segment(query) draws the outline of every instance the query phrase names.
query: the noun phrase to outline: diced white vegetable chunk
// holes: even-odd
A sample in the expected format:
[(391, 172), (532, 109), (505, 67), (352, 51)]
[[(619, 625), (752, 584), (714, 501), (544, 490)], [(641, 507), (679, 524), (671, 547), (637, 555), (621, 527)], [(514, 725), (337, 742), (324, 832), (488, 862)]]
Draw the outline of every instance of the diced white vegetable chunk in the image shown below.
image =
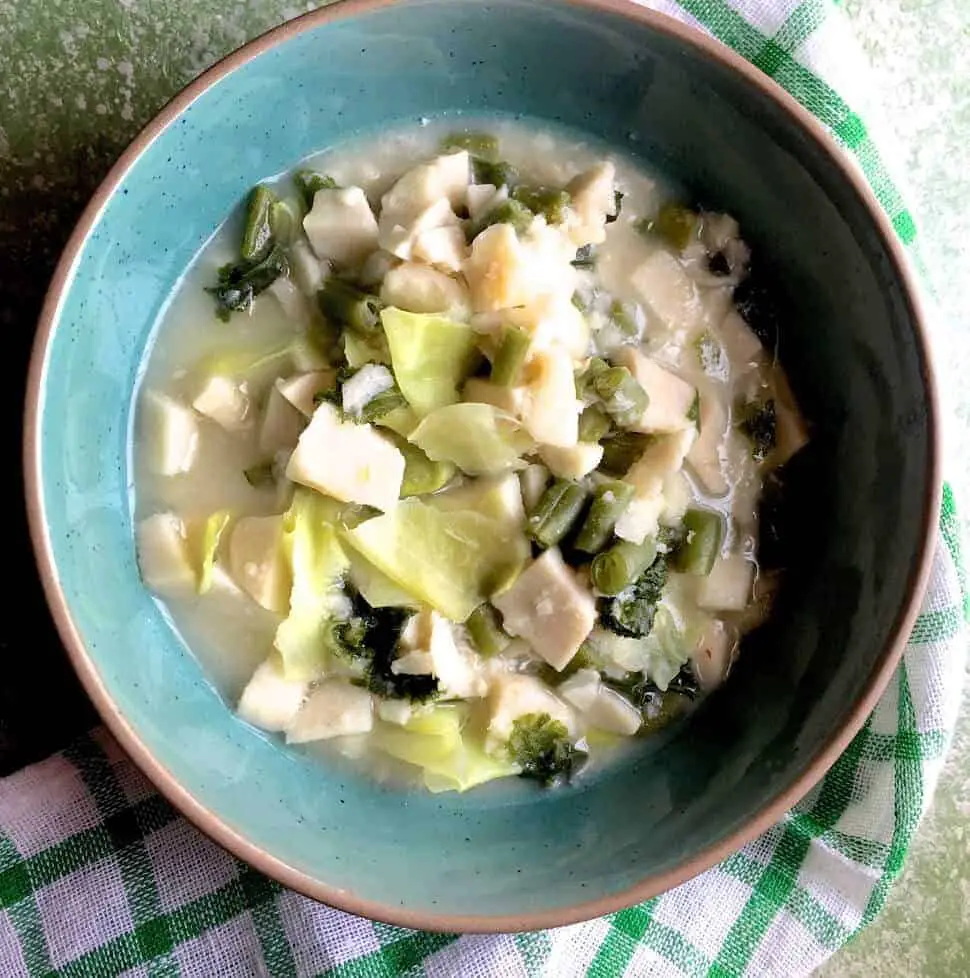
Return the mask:
[(578, 420), (583, 406), (576, 396), (573, 361), (568, 352), (559, 346), (537, 352), (527, 366), (527, 396), (521, 412), (521, 419), (525, 427), (539, 444), (570, 448), (578, 443)]
[(649, 403), (642, 416), (636, 424), (632, 426), (633, 430), (648, 433), (660, 431), (676, 431), (694, 426), (694, 421), (689, 417), (696, 397), (695, 388), (650, 357), (631, 347), (624, 347), (618, 355), (619, 362), (629, 370), (648, 395)]
[(470, 178), (469, 154), (463, 150), (453, 153), (439, 156), (407, 171), (382, 198), (381, 216), (383, 221), (385, 214), (412, 219), (443, 197), (452, 209), (465, 205)]
[(728, 483), (725, 475), (724, 454), (724, 446), (728, 431), (728, 418), (724, 403), (715, 390), (701, 394), (699, 405), (699, 433), (687, 456), (688, 463), (706, 490), (711, 494), (720, 496), (728, 491)]
[(415, 313), (441, 313), (460, 320), (467, 319), (470, 309), (470, 298), (467, 290), (462, 283), (446, 274), (433, 268), (411, 262), (406, 262), (388, 271), (381, 287), (380, 297), (384, 304)]
[(286, 679), (271, 657), (259, 665), (244, 690), (237, 706), (237, 713), (243, 720), (268, 732), (281, 732), (291, 724), (298, 712), (307, 694), (308, 683)]
[(181, 519), (173, 513), (157, 513), (140, 521), (136, 530), (137, 556), (142, 579), (148, 588), (162, 594), (178, 594), (194, 591), (196, 584), (196, 574), (191, 562), (186, 540), (185, 528)]
[(633, 736), (641, 726), (641, 714), (633, 705), (616, 692), (603, 684), (597, 671), (592, 669), (580, 669), (557, 688), (558, 694), (577, 710), (590, 725), (598, 729), (624, 736)]
[(469, 185), (467, 192), (467, 206), (471, 220), (476, 221), (500, 203), (509, 197), (505, 188), (497, 188), (491, 184)]
[(413, 717), (414, 711), (410, 702), (406, 700), (378, 698), (376, 710), (378, 718), (385, 722), (403, 726)]
[(228, 558), (230, 572), (239, 586), (264, 608), (278, 614), (284, 614), (288, 611), (291, 577), (283, 545), (283, 521), (280, 515), (243, 517), (232, 527), (229, 539)]
[(450, 227), (458, 227), (458, 219), (446, 198), (441, 197), (431, 205), (414, 215), (397, 214), (393, 212), (382, 212), (380, 224), (379, 242), (382, 249), (399, 258), (409, 260), (415, 257), (414, 253), (415, 245), (424, 235), (433, 230)]
[(495, 678), (489, 698), (490, 718), (488, 729), (488, 739), (492, 745), (506, 742), (512, 732), (516, 718), (532, 714), (548, 714), (552, 719), (563, 723), (571, 735), (575, 735), (576, 729), (575, 718), (570, 707), (557, 697), (537, 678), (529, 675), (506, 673)]
[(532, 335), (532, 349), (546, 349), (556, 346), (564, 348), (575, 359), (583, 359), (588, 355), (590, 336), (589, 326), (584, 316), (571, 300), (571, 294), (553, 293), (540, 296), (527, 306), (508, 310), (503, 313), (503, 322), (523, 329)]
[(549, 480), (549, 470), (543, 465), (534, 463), (529, 465), (518, 474), (522, 501), (526, 510), (531, 512), (539, 502)]
[(722, 621), (713, 618), (705, 630), (697, 647), (691, 657), (692, 667), (702, 687), (707, 690), (713, 689), (725, 679), (732, 662), (732, 657), (737, 644), (737, 632)]
[(714, 611), (743, 611), (750, 600), (755, 572), (755, 565), (741, 554), (734, 554), (717, 560), (708, 576), (700, 581), (697, 594), (698, 605), (702, 608)]
[(370, 732), (373, 727), (373, 696), (366, 690), (343, 681), (325, 681), (314, 688), (288, 728), (286, 738), (288, 743), (300, 743)]
[(277, 381), (276, 385), (281, 395), (306, 418), (311, 417), (316, 407), (314, 399), (317, 395), (332, 388), (335, 380), (333, 371), (311, 371)]
[(449, 695), (460, 698), (479, 697), (484, 696), (488, 688), (480, 658), (472, 650), (457, 645), (452, 624), (436, 611), (426, 608), (411, 618), (402, 636), (402, 647), (410, 650), (391, 664), (392, 671), (415, 674), (430, 673), (438, 678), (440, 687)]
[(269, 287), (267, 291), (276, 298), (286, 316), (294, 322), (305, 328), (310, 322), (313, 314), (310, 300), (297, 286), (291, 279), (285, 276), (279, 276)]
[(322, 286), (325, 276), (325, 265), (314, 254), (308, 243), (300, 238), (290, 244), (288, 251), (288, 263), (292, 280), (304, 295), (310, 297), (315, 296)]
[(412, 256), (415, 260), (439, 267), (452, 272), (459, 272), (468, 254), (468, 248), (463, 229), (456, 225), (433, 228), (419, 232), (415, 235), (412, 245)]
[(193, 402), (193, 409), (210, 418), (228, 431), (235, 431), (244, 427), (247, 422), (251, 404), (245, 383), (237, 383), (228, 377), (214, 376), (209, 378)]
[(669, 525), (675, 525), (683, 518), (691, 502), (691, 490), (690, 485), (681, 471), (665, 477), (663, 488), (664, 507), (660, 515), (660, 522)]
[(615, 167), (612, 162), (604, 161), (583, 172), (569, 182), (566, 188), (570, 195), (572, 213), (565, 225), (571, 241), (577, 247), (604, 242), (606, 234), (606, 217), (614, 215), (616, 210), (615, 197)]
[(142, 399), (140, 429), (142, 444), (148, 447), (146, 457), (152, 470), (163, 476), (174, 476), (190, 471), (196, 457), (199, 438), (197, 415), (189, 408), (167, 395), (152, 391), (146, 391)]
[(383, 364), (366, 364), (344, 383), (341, 389), (342, 407), (345, 414), (354, 416), (359, 415), (365, 406), (375, 397), (392, 388), (395, 382), (392, 372)]
[(572, 570), (565, 564), (558, 549), (553, 547), (532, 563), (504, 593), (495, 597), (493, 602), (503, 616), (504, 627), (509, 634), (520, 636), (529, 642), (534, 651), (555, 669), (560, 672), (573, 657), (595, 624), (596, 610), (593, 596), (580, 585)]
[(542, 460), (552, 473), (559, 477), (569, 479), (579, 479), (590, 473), (599, 465), (604, 453), (603, 446), (597, 443), (585, 442), (578, 442), (572, 447), (558, 447), (547, 445), (540, 448), (539, 454)]
[(259, 449), (265, 456), (273, 456), (278, 452), (290, 452), (296, 447), (299, 438), (307, 423), (307, 417), (284, 396), (278, 385), (274, 384), (269, 390), (259, 433)]
[(489, 404), (517, 418), (521, 418), (524, 404), (528, 395), (527, 389), (523, 387), (503, 387), (481, 378), (469, 378), (465, 383), (462, 392), (462, 401)]
[(732, 309), (722, 320), (718, 333), (733, 373), (742, 373), (748, 367), (763, 358), (764, 349), (759, 339), (736, 310)]
[(378, 247), (378, 225), (363, 190), (357, 186), (337, 189), (321, 189), (316, 192), (311, 210), (303, 220), (304, 229), (312, 247), (318, 258), (331, 260), (340, 265), (357, 265)]
[(333, 406), (323, 403), (317, 409), (300, 438), (286, 469), (287, 478), (315, 489), (340, 501), (371, 505), (385, 511), (397, 504), (404, 472), (404, 458), (400, 451), (368, 424), (357, 424), (340, 420)]
[(695, 437), (694, 428), (682, 431), (661, 435), (648, 444), (640, 458), (631, 467), (623, 479), (634, 486), (634, 498), (617, 522), (614, 531), (619, 538), (636, 543), (641, 543), (645, 537), (655, 532), (659, 521), (666, 507), (665, 488), (667, 479), (682, 468), (685, 457)]
[(686, 335), (701, 325), (704, 319), (704, 308), (694, 283), (674, 256), (666, 251), (657, 249), (631, 275), (630, 282), (641, 298), (670, 330)]

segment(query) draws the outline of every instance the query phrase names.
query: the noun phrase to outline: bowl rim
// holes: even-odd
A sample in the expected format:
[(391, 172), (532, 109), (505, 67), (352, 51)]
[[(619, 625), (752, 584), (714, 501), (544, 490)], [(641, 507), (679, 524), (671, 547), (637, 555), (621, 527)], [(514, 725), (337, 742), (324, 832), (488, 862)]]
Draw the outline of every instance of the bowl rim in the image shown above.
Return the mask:
[(914, 276), (899, 237), (862, 174), (818, 120), (778, 84), (724, 44), (686, 24), (628, 0), (560, 0), (563, 4), (626, 17), (686, 46), (742, 76), (777, 105), (838, 171), (865, 207), (889, 256), (891, 272), (900, 284), (920, 358), (929, 432), (927, 472), (929, 487), (922, 517), (922, 543), (907, 581), (907, 593), (880, 659), (840, 728), (834, 731), (790, 786), (780, 792), (740, 827), (671, 869), (645, 877), (635, 885), (597, 899), (546, 910), (505, 915), (453, 914), (403, 908), (356, 896), (353, 892), (321, 882), (258, 846), (193, 797), (151, 753), (109, 695), (76, 627), (59, 580), (45, 517), (40, 436), (41, 400), (47, 357), (72, 274), (86, 240), (115, 190), (141, 155), (177, 117), (216, 82), (282, 42), (327, 23), (355, 17), (387, 6), (394, 0), (339, 0), (268, 30), (220, 60), (178, 92), (138, 134), (113, 165), (81, 215), (56, 266), (41, 309), (30, 360), (24, 418), (23, 472), (30, 535), (47, 602), (61, 639), (79, 679), (111, 733), (163, 796), (203, 833), (232, 854), (292, 890), (347, 912), (392, 925), (422, 930), (479, 933), (535, 930), (580, 922), (630, 907), (663, 893), (709, 869), (773, 826), (821, 779), (859, 731), (885, 689), (902, 656), (929, 579), (942, 491), (939, 402), (927, 325)]

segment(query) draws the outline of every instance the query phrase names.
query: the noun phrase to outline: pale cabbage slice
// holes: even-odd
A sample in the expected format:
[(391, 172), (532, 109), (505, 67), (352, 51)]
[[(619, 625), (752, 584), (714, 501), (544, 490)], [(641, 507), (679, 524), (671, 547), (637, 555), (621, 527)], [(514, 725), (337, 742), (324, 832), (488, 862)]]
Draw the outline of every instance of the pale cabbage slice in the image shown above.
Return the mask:
[(454, 622), (464, 622), (472, 611), (521, 568), (525, 538), (521, 530), (512, 531), (501, 522), (470, 510), (444, 511), (417, 498), (403, 501), (391, 511), (362, 523), (344, 533), (346, 542), (407, 592)]
[(534, 448), (533, 440), (516, 419), (491, 405), (477, 402), (451, 404), (440, 408), (427, 415), (407, 439), (422, 449), (431, 460), (452, 462), (468, 475), (495, 475), (524, 466), (522, 456)]
[(293, 680), (317, 679), (326, 671), (334, 621), (346, 615), (345, 600), (340, 583), (350, 563), (339, 541), (335, 521), (337, 507), (333, 500), (311, 491), (297, 488), (290, 508), (284, 516), (283, 546), (291, 567), (292, 579), (289, 613), (277, 628), (274, 643), (282, 658), (284, 677)]
[(352, 549), (347, 547), (346, 555), (349, 561), (349, 578), (353, 584), (370, 606), (375, 608), (392, 607), (413, 607), (418, 603), (415, 598), (401, 587), (364, 557)]
[(390, 351), (392, 366), (399, 388), (413, 410), (421, 417), (439, 408), (459, 401), (458, 388), (470, 371), (476, 355), (476, 334), (471, 327), (439, 315), (410, 313), (390, 306), (382, 311), (381, 318)]
[(381, 725), (373, 730), (372, 741), (377, 747), (393, 757), (422, 768), (425, 786), (433, 793), (454, 790), (460, 792), (488, 781), (519, 773), (519, 768), (503, 757), (491, 756), (470, 738), (462, 735), (464, 712), (460, 707), (442, 705), (412, 717), (403, 726)]

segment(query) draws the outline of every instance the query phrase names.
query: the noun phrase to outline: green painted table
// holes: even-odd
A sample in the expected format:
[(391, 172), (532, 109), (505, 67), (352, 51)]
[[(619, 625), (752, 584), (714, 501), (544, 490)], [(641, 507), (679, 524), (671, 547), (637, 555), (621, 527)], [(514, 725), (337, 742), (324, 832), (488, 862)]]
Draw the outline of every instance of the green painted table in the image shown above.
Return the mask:
[[(43, 288), (74, 220), (115, 156), (170, 95), (217, 58), (273, 24), (318, 5), (265, 0), (0, 0), (0, 333), (15, 367), (2, 390), (3, 443), (17, 457), (24, 371)], [(881, 103), (895, 132), (929, 259), (941, 271), (939, 291), (948, 355), (954, 378), (970, 376), (970, 192), (970, 67), (965, 54), (970, 34), (970, 7), (965, 0), (845, 0), (845, 8), (872, 62), (876, 78), (875, 103)], [(864, 978), (877, 974), (935, 978), (966, 978), (970, 970), (970, 718), (965, 716), (929, 815), (915, 843), (906, 872), (877, 923), (821, 970), (825, 978)], [(18, 625), (0, 624), (0, 651), (8, 673), (0, 689), (0, 775), (46, 755), (94, 719), (66, 665), (35, 580), (22, 580), (15, 605), (21, 613)], [(961, 462), (950, 475), (970, 501), (970, 385), (955, 383), (950, 439)], [(17, 557), (31, 566), (25, 526), (16, 520), (12, 540)], [(37, 689), (43, 691), (47, 722), (37, 723)], [(24, 647), (24, 620), (33, 639), (29, 653)], [(11, 472), (14, 496), (20, 480)], [(19, 513), (19, 498), (8, 502)]]

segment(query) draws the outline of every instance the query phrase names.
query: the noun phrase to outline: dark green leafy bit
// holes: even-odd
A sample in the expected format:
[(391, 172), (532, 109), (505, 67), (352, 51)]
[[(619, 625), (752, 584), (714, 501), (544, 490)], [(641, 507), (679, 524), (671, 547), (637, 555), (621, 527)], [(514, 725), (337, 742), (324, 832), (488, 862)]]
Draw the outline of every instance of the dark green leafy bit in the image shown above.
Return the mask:
[(515, 200), (510, 199), (502, 202), (482, 216), (479, 221), (470, 223), (466, 232), (467, 239), (471, 241), (484, 230), (492, 225), (506, 223), (511, 225), (517, 234), (524, 233), (532, 222), (534, 215), (526, 206)]
[(430, 675), (395, 674), (391, 668), (400, 639), (401, 632), (411, 612), (398, 608), (373, 609), (356, 591), (350, 595), (353, 609), (351, 616), (334, 627), (334, 635), (339, 643), (338, 652), (365, 663), (365, 675), (357, 683), (375, 694), (387, 698), (405, 699), (422, 702), (436, 696), (439, 692), (437, 679)]
[(464, 150), (476, 157), (492, 163), (497, 162), (499, 150), (499, 140), (494, 136), (485, 132), (473, 131), (451, 133), (445, 136), (440, 144), (443, 152), (453, 152)]
[(606, 216), (606, 223), (609, 224), (615, 222), (621, 214), (623, 200), (625, 195), (620, 191), (614, 189), (614, 214)]
[(243, 259), (238, 262), (225, 265), (218, 270), (217, 285), (205, 289), (216, 299), (216, 314), (222, 321), (228, 321), (233, 311), (249, 311), (255, 298), (272, 285), (275, 280), (288, 272), (288, 265), (283, 250), (274, 244), (266, 257), (257, 261)]
[(338, 189), (338, 185), (332, 177), (309, 169), (301, 169), (294, 174), (293, 181), (307, 209), (312, 208), (315, 195), (317, 191), (327, 189)]
[(578, 249), (574, 258), (571, 263), (574, 267), (585, 269), (595, 269), (597, 260), (593, 244), (586, 244)]
[(516, 184), (518, 177), (517, 170), (507, 162), (499, 161), (493, 161), (474, 155), (471, 160), (471, 170), (473, 182), (479, 185), (492, 185), (498, 188), (504, 186), (510, 187)]
[(639, 578), (614, 597), (601, 600), (600, 621), (604, 627), (618, 634), (631, 637), (643, 637), (649, 634), (653, 626), (657, 608), (667, 577), (667, 562), (660, 554)]
[(380, 314), (383, 305), (377, 296), (363, 291), (345, 280), (332, 276), (326, 281), (316, 296), (320, 310), (325, 317), (362, 335), (369, 336), (375, 335), (381, 331)]
[(652, 439), (650, 435), (634, 432), (622, 431), (603, 439), (604, 455), (599, 467), (600, 471), (608, 475), (619, 476), (625, 475), (630, 468), (641, 456)]
[(699, 392), (696, 392), (690, 408), (688, 410), (686, 419), (696, 425), (699, 425), (700, 413), (700, 396)]
[(624, 696), (640, 710), (644, 723), (640, 733), (647, 734), (655, 732), (680, 716), (699, 695), (699, 685), (691, 667), (688, 663), (683, 667), (664, 692), (648, 677), (642, 672), (635, 673), (622, 680), (604, 677), (603, 683)]
[(571, 202), (570, 194), (566, 191), (552, 188), (524, 185), (513, 188), (511, 197), (525, 206), (534, 214), (543, 216), (549, 224), (560, 224), (565, 221), (567, 211)]
[(738, 408), (737, 428), (750, 440), (752, 447), (752, 458), (761, 462), (774, 448), (776, 440), (776, 412), (774, 399), (769, 399), (763, 402), (754, 401), (747, 402)]
[(521, 776), (535, 780), (548, 787), (564, 782), (568, 782), (586, 758), (586, 754), (571, 743), (565, 724), (544, 714), (527, 714), (516, 719), (508, 743), (508, 749), (511, 759), (521, 767)]
[(700, 220), (695, 211), (678, 204), (669, 203), (662, 206), (655, 217), (641, 220), (637, 224), (637, 228), (641, 233), (657, 237), (678, 251), (683, 251), (698, 232)]
[(733, 298), (736, 309), (768, 351), (775, 351), (778, 342), (780, 321), (780, 312), (778, 302), (773, 291), (766, 281), (764, 274), (757, 269), (752, 269), (747, 278), (738, 285), (734, 291)]

